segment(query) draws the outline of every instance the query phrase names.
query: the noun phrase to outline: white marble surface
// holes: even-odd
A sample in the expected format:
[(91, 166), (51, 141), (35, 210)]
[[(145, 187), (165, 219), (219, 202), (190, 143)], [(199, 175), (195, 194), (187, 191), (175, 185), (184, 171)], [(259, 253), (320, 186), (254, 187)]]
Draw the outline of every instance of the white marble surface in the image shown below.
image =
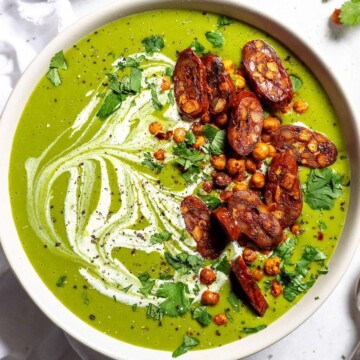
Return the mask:
[[(346, 273), (339, 285), (319, 310), (297, 330), (269, 348), (247, 358), (247, 360), (261, 360), (266, 359), (285, 360), (289, 359), (296, 360), (340, 359), (347, 358), (360, 337), (359, 327), (360, 323), (360, 316), (355, 308), (354, 289), (357, 278), (360, 273), (360, 249), (359, 247)], [(276, 19), (295, 31), (307, 40), (319, 53), (326, 61), (332, 71), (337, 74), (343, 85), (347, 90), (349, 100), (353, 104), (360, 122), (360, 103), (359, 99), (360, 73), (360, 25), (355, 28), (350, 28), (333, 26), (329, 21), (330, 15), (335, 7), (340, 7), (342, 0), (251, 0), (252, 6), (257, 6), (265, 10)], [(115, 2), (115, 0), (72, 0), (71, 2), (76, 18), (81, 17), (103, 6)], [(6, 93), (0, 91), (0, 104), (5, 101)], [(66, 359), (75, 359), (77, 355), (73, 354), (62, 357)], [(27, 3), (33, 3), (37, 0), (26, 0)], [(247, 0), (237, 0), (246, 4)], [(29, 36), (30, 41), (37, 41)], [(40, 51), (40, 47), (35, 50)]]

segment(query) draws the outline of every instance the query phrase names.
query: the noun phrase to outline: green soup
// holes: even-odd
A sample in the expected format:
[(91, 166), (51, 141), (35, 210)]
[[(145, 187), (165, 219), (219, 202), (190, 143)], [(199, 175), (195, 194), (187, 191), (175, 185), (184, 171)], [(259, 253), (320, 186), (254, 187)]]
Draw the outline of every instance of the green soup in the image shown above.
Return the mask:
[[(68, 69), (58, 69), (62, 84), (56, 87), (45, 76), (39, 81), (22, 115), (13, 144), (10, 171), (10, 190), (13, 214), (22, 244), (32, 264), (46, 285), (62, 303), (86, 323), (115, 338), (140, 346), (173, 351), (182, 343), (185, 333), (201, 341), (196, 349), (216, 347), (237, 340), (270, 324), (295, 304), (318, 276), (327, 271), (326, 264), (336, 247), (345, 219), (349, 196), (349, 165), (341, 130), (333, 108), (324, 91), (309, 70), (286, 48), (268, 35), (250, 26), (237, 22), (218, 27), (218, 15), (189, 11), (164, 10), (144, 13), (124, 18), (102, 27), (64, 52)], [(301, 259), (303, 267), (299, 282), (285, 283), (285, 296), (274, 297), (270, 293), (270, 284), (274, 277), (266, 276), (258, 283), (270, 305), (264, 317), (258, 317), (242, 294), (234, 295), (228, 276), (224, 255), (229, 261), (242, 251), (239, 245), (230, 243), (218, 262), (204, 261), (196, 251), (195, 241), (185, 232), (179, 208), (183, 196), (197, 193), (208, 171), (208, 167), (189, 185), (181, 176), (172, 151), (175, 144), (172, 140), (160, 141), (149, 133), (149, 125), (155, 121), (161, 122), (165, 131), (180, 127), (189, 128), (191, 124), (181, 119), (172, 98), (173, 84), (169, 90), (160, 89), (164, 74), (171, 74), (177, 54), (196, 40), (208, 51), (234, 61), (236, 69), (240, 63), (241, 49), (247, 41), (261, 38), (274, 47), (289, 72), (303, 82), (294, 100), (304, 99), (309, 105), (309, 110), (301, 115), (291, 111), (285, 114), (276, 114), (283, 123), (302, 122), (314, 130), (322, 132), (336, 144), (339, 158), (331, 168), (342, 176), (342, 192), (330, 210), (312, 210), (306, 202), (298, 222), (301, 231), (297, 238), (289, 232), (286, 244), (291, 254), (291, 244), (297, 242), (289, 263), (295, 264)], [(205, 312), (203, 326), (194, 318), (191, 310), (199, 307), (201, 294), (207, 287), (199, 282), (198, 271), (203, 266), (214, 266), (218, 278), (210, 289), (220, 293), (220, 303), (205, 310), (212, 316), (225, 313), (230, 322), (225, 326), (217, 326)], [(120, 79), (128, 75), (132, 87), (141, 90), (129, 93), (115, 112), (102, 121), (96, 115), (110, 92), (112, 73)], [(143, 40), (151, 35), (159, 35), (164, 41), (164, 48), (145, 55)], [(224, 39), (221, 47), (208, 41), (206, 33), (210, 31), (221, 33)], [(162, 167), (151, 155), (158, 149), (165, 149), (165, 161)], [(267, 255), (260, 253), (250, 269), (262, 268)], [(300, 180), (305, 185), (309, 174), (309, 168), (300, 166)], [(306, 260), (303, 256), (305, 249), (312, 249), (316, 254)], [(127, 58), (120, 67), (116, 65), (123, 56)], [(170, 233), (169, 239), (153, 235)], [(183, 295), (182, 308), (175, 303)], [(301, 267), (288, 265), (295, 272)], [(169, 257), (178, 261), (174, 266)], [(183, 253), (182, 261), (175, 257)]]

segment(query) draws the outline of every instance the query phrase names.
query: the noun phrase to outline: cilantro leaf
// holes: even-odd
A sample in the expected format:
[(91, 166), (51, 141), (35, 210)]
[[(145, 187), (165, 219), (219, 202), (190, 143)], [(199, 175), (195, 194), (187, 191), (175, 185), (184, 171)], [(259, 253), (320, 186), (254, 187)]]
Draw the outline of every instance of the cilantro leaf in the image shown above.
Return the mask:
[(167, 298), (164, 302), (160, 303), (159, 307), (162, 313), (168, 316), (172, 317), (176, 317), (180, 316), (184, 314), (188, 311), (190, 305), (190, 301), (185, 295), (190, 293), (187, 285), (181, 282), (177, 282), (175, 283), (167, 283), (161, 284), (159, 288), (156, 293), (157, 296), (161, 298)]
[(228, 301), (232, 307), (235, 312), (240, 312), (240, 308), (241, 304), (239, 299), (235, 293), (231, 292), (227, 298)]
[(157, 174), (159, 174), (164, 166), (164, 164), (155, 161), (150, 153), (151, 152), (147, 152), (145, 153), (144, 154), (144, 160), (142, 161), (142, 165), (144, 165), (148, 167), (152, 170)]
[(141, 61), (145, 59), (145, 56), (141, 55), (143, 56), (138, 56), (137, 58), (129, 57), (124, 57), (120, 58), (116, 64), (116, 65), (119, 70), (123, 70), (126, 68), (138, 68), (140, 65)]
[(210, 210), (214, 210), (222, 204), (221, 200), (216, 197), (209, 195), (204, 195), (198, 194), (198, 196), (207, 206)]
[(165, 75), (170, 77), (171, 79), (172, 81), (173, 79), (173, 73), (174, 69), (170, 67), (166, 67), (165, 71)]
[(206, 52), (205, 48), (201, 43), (196, 40), (193, 40), (191, 44), (190, 43), (190, 48), (200, 57), (202, 57), (205, 53)]
[(158, 52), (162, 50), (165, 44), (164, 45), (164, 40), (158, 35), (152, 35), (142, 40), (143, 45), (146, 52), (147, 53), (151, 55), (155, 52)]
[(158, 97), (155, 85), (153, 84), (148, 84), (149, 88), (151, 92), (152, 102), (152, 104), (155, 110), (161, 111), (163, 107), (163, 106), (160, 102), (158, 98)]
[(195, 255), (190, 255), (184, 252), (181, 252), (181, 253), (174, 256), (167, 252), (164, 253), (165, 257), (168, 263), (176, 270), (177, 270), (180, 275), (183, 275), (188, 273), (192, 270), (196, 273), (199, 271), (202, 266), (204, 262), (201, 258)]
[(153, 234), (150, 239), (152, 245), (153, 244), (157, 244), (162, 243), (170, 239), (172, 235), (172, 234), (166, 231), (165, 232), (157, 233)]
[(198, 345), (201, 342), (195, 338), (191, 337), (187, 335), (184, 335), (183, 342), (172, 354), (172, 357), (175, 358), (186, 353), (187, 352)]
[(214, 265), (215, 270), (219, 271), (225, 274), (225, 275), (229, 275), (231, 269), (230, 264), (226, 257), (227, 256), (223, 256), (218, 263)]
[(140, 69), (133, 67), (132, 66), (130, 73), (130, 83), (129, 85), (130, 91), (137, 93), (139, 93), (141, 89), (141, 84), (142, 74)]
[(310, 263), (315, 262), (320, 262), (324, 261), (327, 257), (321, 250), (312, 246), (307, 246), (304, 248), (304, 252), (301, 259), (297, 262), (296, 266), (296, 270), (303, 276), (307, 276), (306, 275), (308, 271), (307, 268)]
[(303, 83), (301, 79), (294, 75), (290, 75), (290, 79), (292, 83), (294, 93), (295, 93), (302, 87)]
[(139, 279), (143, 287), (139, 289), (142, 294), (146, 297), (151, 293), (151, 291), (155, 284), (155, 280), (151, 280), (150, 275), (146, 272), (138, 276)]
[(217, 23), (217, 27), (219, 28), (229, 25), (233, 23), (233, 20), (230, 18), (226, 16), (220, 16), (218, 19)]
[(87, 292), (86, 291), (82, 293), (81, 298), (83, 299), (83, 303), (86, 305), (89, 305), (90, 304), (90, 300), (89, 300)]
[(152, 319), (156, 321), (161, 321), (163, 317), (163, 314), (160, 308), (155, 305), (151, 303), (148, 304), (147, 309), (146, 316), (148, 319)]
[(273, 255), (278, 257), (282, 259), (284, 264), (288, 264), (290, 263), (290, 259), (293, 253), (298, 241), (297, 238), (288, 238), (288, 239), (277, 247), (274, 251)]
[(51, 68), (47, 74), (47, 78), (50, 80), (53, 85), (57, 87), (61, 84), (61, 80), (59, 75), (58, 70), (57, 68)]
[(56, 283), (56, 286), (59, 287), (64, 287), (65, 283), (66, 285), (67, 276), (65, 275), (61, 275), (63, 276), (60, 276)]
[(205, 124), (203, 129), (203, 133), (206, 138), (211, 141), (213, 141), (215, 137), (219, 130), (218, 131), (215, 127), (208, 124)]
[(159, 275), (159, 279), (162, 280), (168, 280), (173, 279), (174, 276), (170, 274), (160, 273)]
[(264, 324), (265, 325), (261, 325), (251, 328), (246, 328), (248, 327), (243, 328), (241, 332), (247, 334), (252, 334), (262, 330), (266, 328), (268, 326)]
[(358, 0), (351, 0), (353, 1), (348, 1), (344, 3), (341, 7), (341, 11), (339, 16), (341, 21), (344, 25), (348, 25), (352, 26), (356, 25), (360, 23), (360, 1)]
[(292, 279), (292, 280), (289, 284), (285, 286), (283, 294), (284, 294), (285, 299), (291, 302), (301, 293), (307, 290), (312, 287), (315, 282), (316, 281), (312, 281), (304, 282), (298, 277), (296, 277)]
[(173, 93), (170, 91), (169, 90), (167, 97), (168, 95), (168, 101), (170, 105), (174, 105), (175, 103), (175, 101)]
[(194, 134), (191, 130), (188, 130), (186, 134), (185, 140), (188, 145), (192, 145), (196, 143), (196, 138)]
[(304, 187), (304, 201), (309, 204), (310, 207), (315, 210), (327, 210), (331, 209), (334, 205), (334, 199), (338, 198), (342, 193), (342, 176), (335, 171), (329, 168), (325, 168), (320, 170), (316, 169), (311, 170), (306, 184)]
[(205, 327), (209, 325), (211, 323), (212, 317), (207, 311), (207, 307), (205, 306), (199, 306), (191, 310), (192, 314), (192, 319), (194, 319), (198, 321), (201, 325)]
[(327, 229), (327, 225), (323, 220), (319, 220), (318, 222), (319, 226), (319, 229), (322, 231)]
[(131, 283), (130, 285), (126, 287), (121, 289), (122, 292), (126, 293), (130, 290), (133, 285)]
[(63, 50), (61, 50), (53, 56), (50, 62), (50, 68), (60, 68), (65, 70), (68, 68), (67, 65), (64, 55)]
[(212, 44), (214, 48), (217, 48), (222, 49), (223, 44), (224, 42), (224, 38), (223, 34), (219, 31), (208, 31), (210, 32), (206, 32), (205, 37), (206, 35), (207, 40)]
[(218, 155), (223, 154), (225, 150), (225, 146), (226, 132), (225, 130), (222, 130), (218, 131), (210, 145), (209, 149), (212, 154), (214, 155)]
[(99, 119), (103, 120), (105, 119), (119, 109), (122, 103), (122, 101), (121, 96), (113, 92), (110, 92), (106, 97), (103, 103), (98, 111), (96, 115)]

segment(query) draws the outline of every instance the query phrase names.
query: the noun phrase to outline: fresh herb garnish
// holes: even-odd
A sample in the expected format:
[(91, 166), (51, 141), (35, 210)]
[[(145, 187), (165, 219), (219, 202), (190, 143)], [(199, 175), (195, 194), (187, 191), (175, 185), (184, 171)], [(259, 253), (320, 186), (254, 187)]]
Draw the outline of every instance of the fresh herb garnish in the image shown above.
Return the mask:
[(103, 120), (105, 119), (112, 114), (117, 110), (120, 108), (122, 101), (121, 96), (115, 93), (116, 92), (110, 92), (106, 97), (102, 105), (96, 115), (99, 119)]
[(57, 87), (61, 84), (61, 79), (59, 75), (58, 69), (62, 69), (66, 70), (67, 68), (67, 64), (64, 55), (63, 51), (61, 50), (53, 56), (50, 62), (50, 69), (48, 73), (47, 74), (47, 78), (51, 81), (53, 85)]
[(353, 26), (359, 24), (360, 22), (360, 1), (358, 0), (352, 0), (344, 3), (341, 7), (340, 15), (339, 16), (342, 24), (347, 25)]
[(136, 58), (130, 57), (124, 57), (120, 58), (118, 62), (116, 64), (117, 68), (121, 71), (125, 69), (126, 68), (138, 68), (140, 65), (141, 61), (145, 59), (145, 56), (140, 56)]
[(312, 246), (307, 246), (304, 248), (304, 252), (300, 260), (297, 262), (296, 267), (296, 271), (302, 275), (302, 276), (306, 276), (308, 271), (307, 267), (308, 267), (310, 263), (315, 262), (322, 262), (328, 257), (320, 250)]
[(58, 86), (61, 84), (61, 80), (59, 75), (58, 70), (57, 68), (51, 68), (47, 74), (47, 78), (51, 81), (53, 85), (57, 87)]
[(228, 301), (232, 307), (235, 312), (239, 312), (241, 304), (239, 299), (235, 293), (231, 292), (227, 298)]
[(208, 124), (205, 124), (203, 130), (203, 135), (210, 141), (214, 140), (215, 137), (219, 130), (218, 131), (215, 127)]
[(173, 80), (173, 68), (169, 67), (166, 67), (165, 71), (165, 75), (170, 77), (171, 80)]
[(233, 20), (230, 18), (226, 16), (220, 16), (218, 19), (217, 23), (217, 27), (219, 28), (229, 25), (233, 23)]
[(151, 291), (155, 284), (155, 280), (151, 280), (150, 275), (146, 272), (138, 276), (139, 279), (143, 287), (138, 290), (146, 297), (150, 294)]
[(153, 244), (159, 244), (164, 242), (170, 239), (172, 235), (172, 234), (166, 231), (159, 233), (157, 233), (153, 234), (150, 239), (152, 245)]
[(155, 52), (158, 52), (162, 50), (165, 44), (164, 45), (164, 41), (160, 36), (156, 35), (152, 35), (148, 37), (147, 37), (144, 39), (142, 41), (145, 51), (150, 55), (151, 55)]
[(162, 110), (163, 106), (160, 102), (158, 98), (158, 96), (155, 85), (153, 84), (148, 84), (149, 89), (150, 89), (152, 100), (152, 104), (155, 110), (160, 111)]
[(133, 285), (131, 283), (130, 285), (126, 287), (121, 289), (122, 292), (126, 293), (130, 290)]
[(146, 316), (148, 319), (152, 319), (156, 321), (161, 321), (163, 317), (163, 314), (160, 308), (155, 305), (151, 303), (148, 304), (147, 309)]
[(209, 325), (211, 323), (212, 317), (207, 311), (207, 307), (205, 306), (198, 306), (198, 307), (191, 309), (192, 315), (192, 319), (194, 319), (198, 321), (201, 325), (205, 327)]
[(142, 73), (140, 69), (136, 68), (131, 68), (130, 73), (130, 86), (129, 84), (130, 91), (137, 93), (139, 93), (141, 89), (141, 85)]
[(88, 297), (88, 295), (86, 291), (84, 292), (83, 292), (81, 296), (83, 300), (83, 302), (85, 305), (89, 305), (90, 301)]
[(67, 277), (66, 275), (61, 275), (63, 276), (60, 276), (56, 283), (56, 286), (59, 287), (64, 287), (65, 283), (66, 283)]
[(284, 292), (283, 292), (285, 299), (291, 302), (301, 293), (307, 290), (312, 287), (315, 281), (313, 280), (306, 282), (302, 281), (302, 276), (296, 272), (287, 271), (284, 267), (281, 272), (281, 280), (285, 285)]
[(230, 273), (231, 267), (229, 261), (228, 261), (226, 256), (224, 256), (214, 264), (214, 269), (223, 273), (226, 275), (229, 275)]
[(203, 150), (204, 149), (208, 151), (212, 154), (215, 155), (219, 155), (224, 153), (225, 149), (226, 131), (224, 130), (218, 130), (213, 127), (209, 125), (205, 125), (204, 128), (204, 135), (209, 141), (210, 139), (210, 143), (203, 146)]
[(209, 195), (204, 195), (198, 194), (198, 196), (207, 206), (210, 210), (214, 210), (222, 204), (221, 200), (216, 197)]
[(136, 303), (131, 306), (131, 307), (134, 312), (137, 310), (137, 304)]
[(164, 302), (160, 303), (159, 308), (163, 314), (172, 317), (176, 317), (180, 316), (184, 314), (189, 310), (190, 302), (186, 295), (190, 293), (187, 285), (181, 282), (177, 282), (175, 283), (167, 283), (161, 284), (159, 288), (156, 293), (157, 296), (161, 298), (167, 298)]
[(157, 174), (159, 174), (164, 166), (162, 163), (155, 161), (150, 153), (151, 152), (145, 152), (144, 155), (144, 160), (142, 161), (142, 165), (144, 165), (148, 167), (152, 170)]
[(201, 258), (195, 255), (190, 255), (184, 252), (182, 252), (178, 255), (174, 256), (167, 252), (164, 253), (165, 257), (168, 263), (181, 275), (187, 274), (192, 270), (196, 273), (199, 271), (202, 266), (204, 262)]
[(207, 40), (212, 44), (214, 48), (218, 48), (221, 49), (223, 45), (224, 41), (224, 37), (222, 33), (219, 31), (208, 31), (210, 32), (206, 32), (205, 37), (206, 35)]
[(278, 257), (282, 259), (283, 260), (283, 264), (290, 264), (290, 260), (298, 241), (297, 238), (289, 238), (280, 245), (275, 249), (273, 255)]
[(319, 220), (318, 222), (319, 226), (319, 229), (322, 231), (327, 229), (327, 225), (323, 220)]
[(187, 145), (192, 145), (196, 143), (196, 138), (194, 134), (191, 130), (188, 130), (185, 137), (185, 142), (186, 140)]
[(205, 53), (206, 51), (204, 46), (196, 40), (193, 40), (191, 44), (190, 43), (190, 48), (200, 57), (202, 57)]
[(186, 233), (187, 232), (183, 231), (179, 239), (179, 241), (184, 242), (182, 241), (186, 241), (185, 240), (187, 236), (186, 237)]
[(303, 83), (301, 79), (294, 75), (290, 75), (290, 79), (292, 83), (294, 93), (295, 93), (302, 87)]
[(232, 316), (230, 314), (230, 309), (225, 309), (224, 311), (225, 315), (228, 319), (230, 322), (234, 322), (234, 320)]
[(312, 209), (317, 210), (327, 210), (331, 209), (334, 205), (334, 199), (335, 199), (342, 195), (342, 176), (334, 170), (328, 168), (320, 169), (312, 169), (309, 175), (306, 185), (303, 186), (304, 196), (304, 200)]
[(170, 274), (160, 273), (159, 275), (159, 279), (162, 280), (169, 280), (173, 279), (174, 276)]
[(247, 334), (252, 334), (262, 330), (266, 328), (268, 326), (266, 325), (261, 325), (251, 328), (246, 328), (248, 327), (243, 328), (241, 332)]
[(175, 358), (186, 353), (187, 352), (198, 345), (201, 342), (195, 338), (191, 337), (187, 335), (184, 335), (183, 342), (172, 354), (172, 357)]

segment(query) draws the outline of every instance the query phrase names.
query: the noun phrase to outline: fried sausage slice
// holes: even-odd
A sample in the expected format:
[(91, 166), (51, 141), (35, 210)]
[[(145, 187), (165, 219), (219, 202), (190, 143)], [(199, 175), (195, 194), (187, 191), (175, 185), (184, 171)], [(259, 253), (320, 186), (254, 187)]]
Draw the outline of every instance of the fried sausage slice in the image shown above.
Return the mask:
[(223, 207), (220, 207), (215, 210), (212, 213), (213, 216), (225, 231), (231, 241), (236, 241), (239, 239), (241, 235), (241, 231), (239, 226), (237, 223), (232, 217), (228, 209), (227, 209)]
[(262, 103), (271, 109), (275, 110), (283, 108), (292, 101), (294, 94), (291, 80), (284, 67), (278, 55), (272, 47), (262, 40), (254, 40), (249, 42), (243, 47), (242, 54), (242, 63), (251, 87)]
[(225, 69), (222, 61), (220, 57), (215, 55), (210, 54), (203, 57), (202, 61), (205, 66), (206, 70), (207, 78), (209, 106), (210, 113), (215, 114), (219, 114), (228, 110), (233, 104), (235, 100), (236, 93), (234, 84), (231, 78)]
[(309, 129), (301, 126), (291, 125), (281, 125), (271, 136), (271, 141), (277, 150), (290, 149), (293, 151), (296, 161), (311, 168), (323, 168), (335, 163), (337, 156), (337, 150), (335, 145), (325, 136), (317, 132), (312, 131)]
[(236, 98), (228, 128), (228, 139), (231, 146), (239, 155), (246, 156), (253, 150), (256, 144), (260, 139), (264, 118), (263, 109), (257, 97), (252, 92), (245, 90), (239, 93)]
[(231, 266), (232, 270), (236, 277), (241, 287), (244, 291), (248, 298), (252, 306), (260, 316), (264, 315), (268, 307), (268, 304), (256, 282), (242, 257), (243, 256), (239, 256), (232, 262)]
[(282, 228), (279, 222), (266, 206), (255, 193), (247, 190), (244, 190), (235, 192), (228, 202), (228, 208), (232, 216), (239, 226), (241, 231), (255, 243), (261, 250), (272, 250), (281, 242), (283, 234)]
[(180, 53), (174, 70), (174, 92), (177, 105), (181, 114), (190, 119), (196, 119), (208, 115), (208, 110), (209, 106), (208, 102), (206, 76), (206, 70), (204, 65), (201, 60), (195, 52), (189, 48), (187, 48)]
[(284, 152), (276, 154), (273, 158), (268, 172), (265, 193), (265, 201), (267, 205), (269, 205), (275, 216), (279, 221), (279, 222), (283, 229), (294, 223), (301, 213), (303, 204), (301, 187), (298, 174), (298, 167), (293, 153), (290, 149)]
[(198, 198), (193, 196), (188, 196), (183, 199), (180, 208), (180, 210), (184, 220), (187, 232), (194, 238), (197, 244), (197, 250), (204, 258), (213, 259), (218, 258), (226, 244), (221, 233), (217, 229), (212, 226), (211, 215), (209, 210), (205, 204)]

